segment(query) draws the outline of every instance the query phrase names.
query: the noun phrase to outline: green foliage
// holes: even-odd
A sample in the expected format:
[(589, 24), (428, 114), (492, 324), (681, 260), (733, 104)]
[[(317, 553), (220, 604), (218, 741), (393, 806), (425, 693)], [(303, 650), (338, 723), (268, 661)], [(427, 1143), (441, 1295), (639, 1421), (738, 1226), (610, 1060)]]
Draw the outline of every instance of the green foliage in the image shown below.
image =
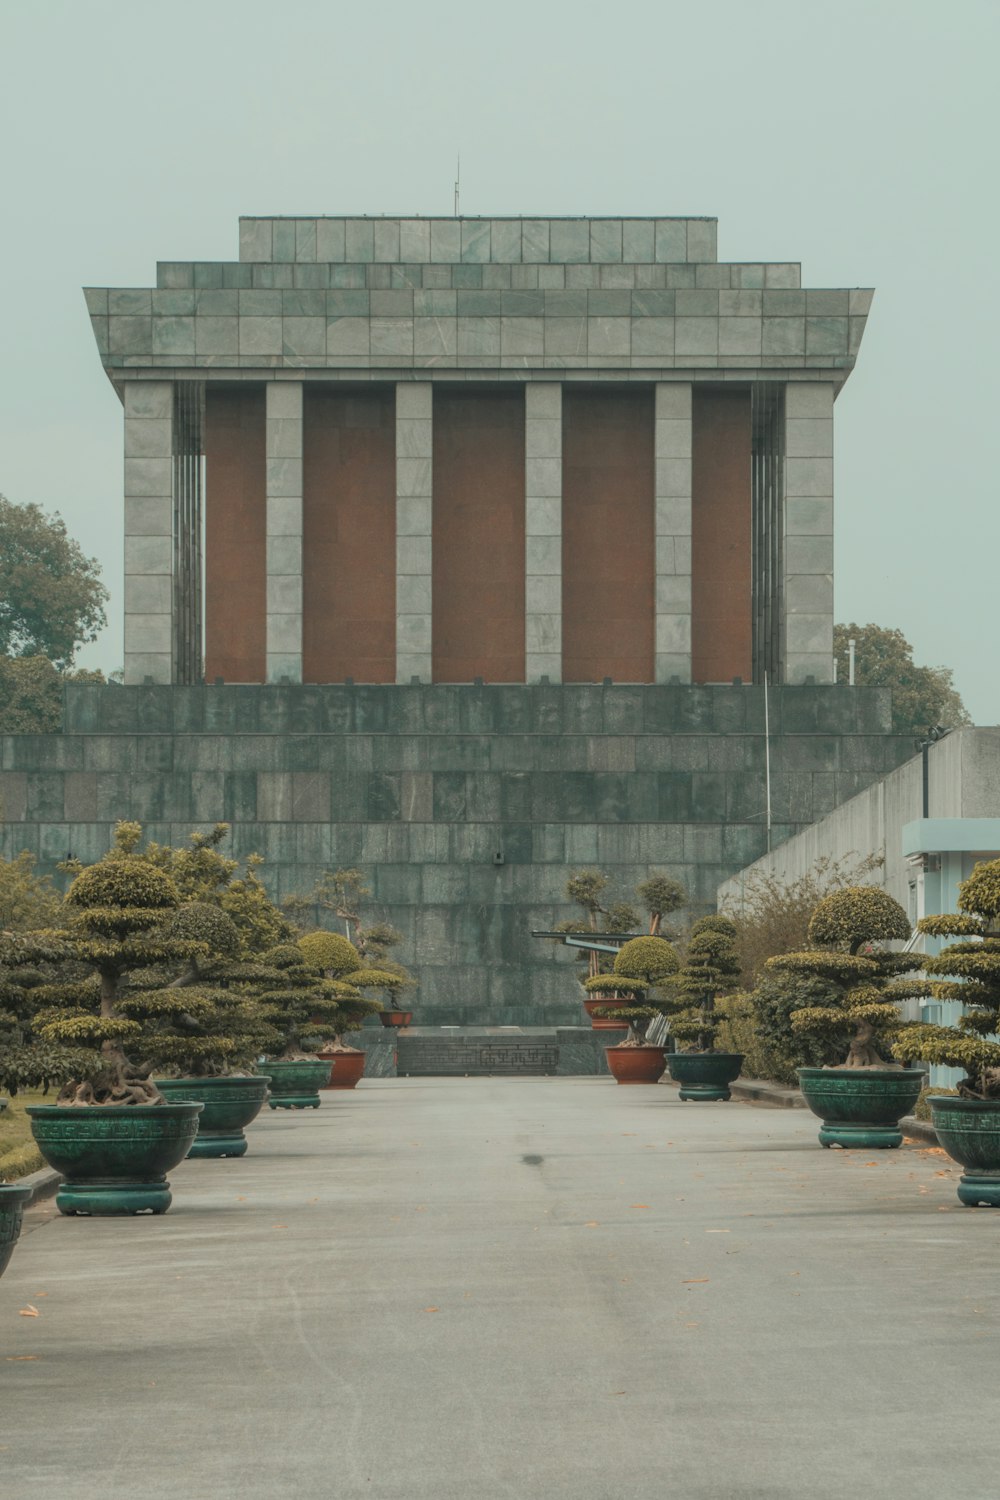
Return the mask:
[(12, 860), (0, 860), (0, 931), (18, 933), (55, 926), (60, 919), (62, 899), (50, 877), (39, 877), (34, 873), (35, 857), (26, 849)]
[[(4, 990), (22, 995), (19, 1020), (25, 1052), (16, 1053), (20, 1077), (71, 1073), (64, 1093), (75, 1102), (120, 1103), (156, 1102), (159, 1096), (147, 1079), (152, 1067), (168, 1065), (189, 1073), (221, 1073), (233, 1066), (248, 1066), (267, 1042), (279, 1039), (262, 1008), (241, 987), (240, 936), (234, 922), (215, 904), (193, 901), (183, 905), (166, 856), (157, 865), (135, 852), (142, 838), (139, 824), (123, 823), (117, 827), (115, 848), (92, 866), (79, 868), (65, 899), (65, 932), (38, 932), (20, 941), (19, 951), (4, 953)], [(29, 983), (30, 963), (40, 964), (37, 983)]]
[(660, 935), (663, 917), (681, 909), (688, 904), (688, 894), (682, 884), (673, 878), (664, 874), (655, 874), (636, 885), (636, 895), (650, 915), (650, 935)]
[(67, 682), (106, 682), (104, 674), (96, 670), (74, 669), (60, 670), (45, 656), (14, 657), (0, 656), (0, 732), (10, 734), (37, 734), (58, 733), (62, 727), (63, 684)]
[[(763, 1021), (766, 1012), (773, 1037), (802, 1058), (801, 1065), (816, 1065), (806, 1060), (838, 1044), (850, 1044), (845, 1067), (885, 1066), (877, 1047), (888, 1044), (901, 1025), (895, 999), (888, 987), (893, 976), (920, 966), (912, 955), (882, 952), (874, 944), (909, 936), (909, 924), (901, 907), (884, 892), (866, 885), (838, 890), (819, 901), (808, 926), (811, 939), (831, 946), (770, 957), (765, 966), (767, 979), (751, 997)], [(862, 944), (867, 948), (863, 956), (856, 952)]]
[(70, 538), (60, 515), (48, 516), (35, 504), (17, 505), (0, 495), (0, 655), (11, 657), (48, 656), (58, 669), (70, 665), (78, 645), (94, 641), (106, 622), (104, 607), (109, 595), (100, 581), (99, 563), (86, 557), (77, 542)]
[(614, 973), (638, 981), (645, 987), (655, 986), (679, 969), (679, 960), (673, 946), (665, 939), (655, 936), (647, 936), (633, 939), (623, 944), (615, 958)]
[(960, 886), (958, 903), (961, 911), (974, 919), (978, 919), (984, 928), (996, 926), (996, 920), (1000, 915), (1000, 860), (978, 862), (971, 875)]
[[(251, 854), (246, 861), (245, 873), (241, 876), (239, 862), (223, 853), (221, 847), (229, 833), (229, 825), (220, 822), (208, 834), (193, 832), (187, 846), (175, 847), (150, 842), (143, 852), (146, 860), (171, 877), (184, 902), (197, 901), (220, 907), (233, 923), (239, 935), (241, 953), (247, 958), (293, 940), (297, 934), (297, 927), (270, 899), (258, 872), (264, 862), (259, 855)], [(131, 836), (141, 839), (141, 827), (130, 823)]]
[(741, 964), (735, 946), (735, 926), (729, 919), (709, 916), (695, 922), (682, 964), (665, 987), (671, 1013), (671, 1032), (680, 1041), (693, 1043), (692, 1051), (712, 1051), (721, 1020), (715, 1013), (715, 1003), (717, 996), (736, 987)]
[(608, 907), (605, 916), (604, 930), (610, 934), (626, 934), (634, 930), (638, 924), (639, 918), (633, 906), (626, 902), (615, 902)]
[[(203, 901), (191, 901), (179, 908), (167, 927), (168, 936), (205, 945), (211, 958), (235, 959), (239, 955), (241, 946), (239, 931), (230, 917), (220, 908)], [(196, 967), (203, 970), (207, 965), (198, 962), (196, 955)]]
[(642, 982), (617, 974), (602, 974), (588, 978), (584, 983), (584, 989), (590, 994), (643, 995), (645, 986)]
[(809, 922), (818, 903), (833, 891), (858, 884), (883, 863), (881, 857), (871, 856), (861, 860), (819, 858), (803, 876), (790, 881), (752, 871), (742, 885), (739, 902), (727, 912), (737, 925), (737, 946), (741, 962), (741, 984), (748, 991), (763, 977), (766, 961), (775, 955), (801, 951), (807, 947)]
[(279, 945), (265, 953), (241, 982), (241, 987), (252, 995), (261, 1008), (261, 1013), (274, 1029), (278, 1039), (266, 1049), (270, 1055), (290, 1058), (315, 1055), (316, 1045), (337, 1031), (344, 989), (343, 981), (326, 979), (319, 968), (309, 963), (299, 947), (291, 943)]
[(746, 992), (739, 991), (717, 997), (715, 1007), (718, 1023), (715, 1041), (718, 1051), (744, 1054), (744, 1070), (745, 1077), (766, 1080), (792, 1085), (796, 1083), (795, 1062), (785, 1053), (777, 1052), (768, 1044), (758, 1011)]
[(318, 930), (299, 937), (298, 946), (309, 964), (322, 971), (330, 978), (338, 978), (357, 970), (361, 964), (361, 956), (355, 946), (345, 936), (325, 930)]
[(858, 685), (889, 687), (892, 691), (892, 731), (898, 734), (922, 734), (933, 726), (958, 727), (972, 723), (954, 683), (950, 668), (917, 666), (913, 659), (913, 648), (900, 630), (869, 624), (863, 626), (852, 623), (834, 626), (834, 652), (837, 662), (838, 681), (848, 682), (849, 640), (855, 639), (855, 680)]
[(608, 876), (595, 869), (577, 871), (568, 878), (566, 888), (567, 899), (580, 906), (587, 915), (589, 927), (593, 930), (597, 930), (597, 916), (602, 911), (601, 898), (608, 884)]
[(856, 953), (863, 944), (890, 941), (906, 941), (911, 935), (910, 923), (900, 904), (884, 890), (869, 884), (846, 888), (832, 893), (819, 902), (810, 921), (808, 933), (811, 942), (827, 945), (845, 944), (851, 953)]
[(908, 991), (930, 997), (959, 1001), (966, 1009), (954, 1027), (920, 1024), (907, 1025), (900, 1034), (899, 1045), (908, 1055), (932, 1063), (960, 1068), (966, 1073), (959, 1085), (959, 1093), (968, 1097), (1000, 1099), (1000, 1042), (992, 1040), (1000, 1031), (1000, 876), (1000, 860), (979, 862), (970, 877), (959, 887), (959, 907), (974, 927), (940, 917), (929, 918), (920, 924), (922, 930), (944, 935), (956, 931), (961, 939), (980, 931), (981, 939), (955, 942), (936, 955), (923, 958), (924, 978), (907, 986)]

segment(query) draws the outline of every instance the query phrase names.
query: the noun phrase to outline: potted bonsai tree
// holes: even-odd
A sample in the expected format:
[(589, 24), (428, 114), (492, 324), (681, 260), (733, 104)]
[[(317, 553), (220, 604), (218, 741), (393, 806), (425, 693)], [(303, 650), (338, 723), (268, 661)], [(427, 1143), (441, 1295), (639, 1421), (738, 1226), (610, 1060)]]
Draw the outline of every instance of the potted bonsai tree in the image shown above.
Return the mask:
[(644, 994), (642, 983), (615, 973), (600, 973), (585, 980), (583, 987), (588, 998), (584, 1000), (584, 1007), (591, 1020), (592, 1029), (621, 1030), (629, 1024), (624, 1011)]
[(709, 915), (698, 920), (692, 929), (683, 964), (665, 987), (672, 1016), (670, 1026), (674, 1038), (689, 1045), (668, 1055), (667, 1062), (671, 1077), (680, 1084), (680, 1100), (727, 1101), (731, 1098), (730, 1084), (739, 1075), (744, 1055), (714, 1051), (714, 1043), (723, 1018), (715, 1009), (716, 997), (735, 988), (741, 968), (735, 945), (736, 927), (726, 916)]
[(957, 1195), (965, 1206), (1000, 1206), (1000, 1042), (994, 1039), (1000, 1034), (1000, 860), (979, 863), (959, 888), (959, 914), (928, 916), (917, 924), (922, 932), (936, 937), (957, 938), (938, 954), (920, 959), (925, 977), (895, 987), (897, 993), (961, 1002), (966, 1008), (954, 1027), (920, 1023), (903, 1026), (897, 1044), (906, 1055), (964, 1071), (956, 1095), (930, 1096), (932, 1120), (942, 1147), (964, 1168)]
[(266, 1060), (266, 1072), (271, 1076), (269, 1108), (299, 1109), (320, 1107), (319, 1089), (328, 1083), (332, 1065), (329, 1058), (322, 1060), (317, 1057), (316, 1046), (327, 1038), (335, 1026), (339, 1006), (337, 981), (326, 980), (319, 968), (308, 962), (301, 948), (294, 944), (281, 944), (264, 954), (258, 972), (250, 982), (264, 1009), (264, 1013), (277, 1029), (284, 1045), (279, 1053), (276, 1047)]
[(391, 960), (383, 960), (381, 965), (364, 966), (343, 976), (342, 982), (357, 991), (371, 990), (381, 998), (373, 1004), (383, 1026), (401, 1029), (410, 1026), (413, 1010), (399, 1008), (394, 1003), (405, 989), (415, 984), (413, 978), (403, 966)]
[(332, 1039), (325, 1040), (318, 1052), (319, 1059), (331, 1062), (331, 1077), (326, 1087), (334, 1089), (353, 1089), (364, 1074), (366, 1052), (348, 1044), (345, 1039), (347, 1034), (359, 1031), (366, 1016), (379, 1012), (378, 1003), (362, 996), (359, 990), (343, 982), (343, 975), (357, 971), (361, 961), (360, 953), (345, 936), (324, 930), (318, 930), (300, 937), (298, 944), (308, 963), (322, 972), (327, 979), (335, 982), (336, 1013), (329, 1019)]
[(800, 1087), (810, 1108), (823, 1120), (818, 1138), (823, 1146), (891, 1148), (901, 1145), (900, 1119), (913, 1108), (924, 1078), (922, 1070), (906, 1068), (883, 1056), (901, 1025), (897, 1003), (887, 991), (893, 977), (919, 966), (921, 959), (910, 954), (883, 950), (881, 943), (908, 939), (911, 930), (905, 912), (889, 894), (874, 886), (857, 886), (837, 890), (817, 903), (807, 931), (816, 948), (769, 958), (767, 970), (825, 984), (819, 995), (813, 982), (808, 1003), (790, 1014), (793, 1031), (810, 1039), (828, 1038), (848, 1047), (846, 1060), (837, 1067), (799, 1067)]
[(646, 1030), (653, 1017), (662, 1012), (662, 1004), (648, 1003), (648, 993), (677, 971), (679, 963), (674, 947), (661, 936), (644, 936), (625, 942), (615, 957), (615, 974), (641, 986), (641, 990), (633, 992), (634, 1002), (616, 1012), (629, 1021), (629, 1033), (623, 1041), (606, 1049), (608, 1068), (619, 1084), (657, 1083), (665, 1068), (665, 1047), (647, 1044)]
[(142, 1031), (132, 1045), (132, 1053), (157, 1069), (170, 1068), (178, 1075), (156, 1078), (156, 1087), (167, 1100), (199, 1100), (204, 1106), (189, 1157), (238, 1157), (248, 1151), (245, 1129), (259, 1113), (267, 1096), (269, 1077), (256, 1071), (254, 1061), (262, 1052), (281, 1043), (280, 1034), (265, 1016), (261, 1006), (239, 982), (250, 966), (240, 960), (240, 936), (230, 917), (218, 907), (202, 902), (190, 902), (179, 909), (166, 926), (167, 936), (196, 945), (179, 976), (152, 989), (140, 983), (119, 1001), (120, 1012), (142, 1023)]
[(71, 884), (65, 900), (67, 932), (35, 935), (41, 958), (65, 962), (71, 974), (84, 970), (99, 981), (55, 983), (44, 992), (50, 1004), (36, 1014), (35, 1023), (42, 1041), (81, 1048), (90, 1060), (63, 1088), (55, 1104), (29, 1106), (33, 1134), (44, 1159), (66, 1177), (55, 1201), (61, 1213), (102, 1215), (166, 1211), (172, 1199), (165, 1173), (182, 1160), (195, 1138), (201, 1102), (167, 1102), (149, 1079), (150, 1067), (133, 1065), (124, 1050), (143, 1030), (139, 1022), (124, 1015), (120, 1008), (125, 977), (147, 969), (184, 962), (198, 945), (166, 935), (163, 927), (179, 906), (179, 893), (170, 878), (134, 853), (134, 830), (121, 826), (115, 848), (94, 864), (82, 870)]

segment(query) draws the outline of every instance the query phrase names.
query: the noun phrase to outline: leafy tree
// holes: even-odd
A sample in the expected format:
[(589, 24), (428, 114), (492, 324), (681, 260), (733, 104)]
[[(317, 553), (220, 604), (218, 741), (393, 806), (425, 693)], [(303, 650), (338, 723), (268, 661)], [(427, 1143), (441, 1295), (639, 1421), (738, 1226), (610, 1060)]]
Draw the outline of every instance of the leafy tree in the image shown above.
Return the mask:
[(921, 959), (910, 954), (885, 951), (876, 945), (910, 937), (910, 924), (902, 907), (884, 891), (874, 886), (856, 886), (834, 892), (819, 903), (811, 919), (808, 936), (814, 948), (769, 958), (765, 968), (798, 984), (801, 1004), (789, 1014), (793, 1034), (815, 1043), (826, 1040), (849, 1045), (848, 1056), (841, 1066), (849, 1068), (886, 1067), (877, 1047), (889, 1042), (902, 1025), (895, 1001), (886, 992), (893, 977), (919, 966)]
[[(79, 871), (66, 896), (66, 932), (35, 934), (25, 941), (29, 949), (34, 941), (38, 958), (66, 965), (67, 975), (38, 992), (49, 1004), (36, 1012), (33, 1025), (43, 1042), (85, 1049), (89, 1062), (65, 1085), (58, 1102), (73, 1104), (139, 1104), (160, 1102), (160, 1095), (149, 1079), (150, 1065), (133, 1065), (124, 1048), (139, 1039), (143, 1029), (139, 1021), (126, 1014), (128, 988), (144, 970), (158, 971), (183, 964), (198, 948), (197, 942), (171, 936), (165, 927), (181, 903), (179, 893), (170, 878), (134, 852), (134, 829), (120, 828), (117, 843), (101, 860)], [(186, 996), (185, 1005), (192, 1010), (199, 1008), (196, 996)], [(81, 969), (88, 977), (78, 980)]]
[[(0, 930), (9, 933), (20, 933), (54, 926), (59, 922), (62, 909), (62, 898), (50, 877), (34, 874), (35, 857), (25, 849), (11, 861), (0, 859)], [(4, 812), (0, 806), (0, 818)]]
[(142, 1031), (128, 1047), (132, 1055), (158, 1069), (169, 1069), (187, 1077), (218, 1077), (249, 1069), (260, 1054), (281, 1044), (281, 1033), (270, 1023), (260, 1002), (253, 996), (253, 980), (258, 977), (254, 966), (241, 957), (241, 935), (227, 913), (207, 903), (191, 902), (181, 906), (165, 925), (165, 937), (188, 944), (180, 975), (166, 983), (157, 983), (158, 970), (147, 971), (153, 983), (145, 985), (133, 975), (127, 976), (134, 986), (117, 1002), (120, 1013), (141, 1023)]
[(692, 930), (682, 966), (666, 986), (672, 1014), (671, 1031), (679, 1040), (693, 1043), (692, 1051), (708, 1052), (713, 1050), (715, 1038), (723, 1018), (714, 1010), (716, 998), (736, 987), (740, 968), (739, 958), (735, 945), (736, 925), (725, 916), (709, 915), (696, 922)]
[(808, 930), (813, 911), (824, 897), (847, 886), (859, 884), (884, 862), (881, 855), (873, 855), (862, 859), (820, 857), (801, 877), (785, 881), (774, 875), (751, 872), (743, 885), (738, 903), (730, 903), (725, 913), (735, 922), (737, 929), (736, 943), (741, 965), (741, 985), (748, 990), (771, 983), (765, 967), (768, 958), (782, 953), (801, 950), (808, 945)]
[(106, 621), (104, 606), (109, 595), (100, 581), (98, 561), (86, 557), (77, 542), (70, 537), (59, 514), (49, 517), (35, 504), (17, 505), (0, 495), (0, 655), (16, 657), (47, 656), (59, 669), (69, 666), (79, 645), (94, 641)]
[(687, 892), (681, 883), (671, 877), (661, 874), (651, 876), (636, 886), (636, 894), (649, 913), (650, 923), (649, 929), (650, 935), (657, 936), (661, 935), (663, 917), (686, 907), (688, 900)]
[(633, 1004), (620, 1007), (602, 1007), (596, 1015), (628, 1021), (629, 1033), (622, 1046), (644, 1046), (647, 1028), (656, 1015), (665, 1013), (666, 1005), (662, 1000), (648, 993), (676, 973), (680, 963), (675, 950), (667, 940), (651, 935), (632, 939), (621, 946), (615, 958), (614, 975), (620, 979), (631, 982)]
[[(220, 848), (229, 834), (229, 824), (219, 823), (209, 833), (193, 832), (187, 846), (177, 847), (150, 842), (143, 852), (147, 860), (170, 877), (183, 901), (198, 901), (219, 906), (237, 927), (242, 956), (259, 955), (278, 945), (293, 942), (298, 929), (270, 899), (258, 872), (264, 862), (261, 856), (252, 854), (247, 857), (245, 871), (241, 876), (239, 861), (224, 854)], [(119, 824), (119, 829), (128, 829), (136, 844), (141, 837), (141, 824)]]
[(917, 666), (913, 659), (913, 648), (900, 630), (869, 624), (862, 626), (852, 623), (834, 627), (834, 651), (839, 681), (848, 681), (849, 638), (855, 639), (855, 681), (858, 685), (887, 687), (892, 689), (892, 730), (898, 734), (922, 734), (936, 725), (953, 728), (971, 724), (971, 719), (953, 682), (952, 668)]
[(104, 673), (76, 668), (61, 673), (46, 656), (31, 655), (23, 657), (0, 656), (0, 732), (12, 734), (55, 733), (62, 728), (62, 690), (65, 681), (105, 681)]
[(332, 993), (337, 1002), (336, 1012), (329, 1020), (334, 1039), (328, 1050), (335, 1051), (356, 1051), (345, 1042), (346, 1033), (359, 1031), (365, 1018), (378, 1012), (379, 1002), (363, 996), (359, 989), (344, 978), (357, 971), (362, 959), (354, 946), (345, 936), (323, 930), (319, 930), (305, 935), (297, 942), (308, 963), (320, 970), (327, 979), (333, 981)]
[(245, 981), (263, 1008), (263, 1013), (279, 1034), (280, 1058), (292, 1060), (315, 1057), (316, 1042), (322, 1043), (335, 1030), (343, 987), (339, 981), (326, 979), (319, 967), (309, 962), (299, 946), (286, 942), (261, 955), (256, 973)]
[(929, 1062), (963, 1069), (965, 1075), (958, 1087), (959, 1094), (969, 1098), (1000, 1099), (1000, 1042), (994, 1039), (1000, 1032), (1000, 860), (979, 863), (959, 890), (959, 914), (926, 917), (917, 924), (922, 932), (935, 936), (958, 938), (938, 954), (921, 959), (925, 977), (895, 985), (896, 994), (962, 1002), (966, 1009), (954, 1027), (925, 1024), (904, 1025), (898, 1043), (907, 1055)]
[[(89, 1054), (83, 1049), (42, 1041), (35, 1029), (35, 1017), (51, 992), (46, 988), (58, 978), (58, 966), (46, 960), (47, 944), (34, 938), (7, 932), (0, 935), (0, 1088), (14, 1096), (22, 1088), (48, 1087), (54, 1083), (63, 1083), (89, 1065)], [(48, 951), (58, 960), (63, 952), (57, 940)], [(96, 982), (92, 987), (96, 997)]]

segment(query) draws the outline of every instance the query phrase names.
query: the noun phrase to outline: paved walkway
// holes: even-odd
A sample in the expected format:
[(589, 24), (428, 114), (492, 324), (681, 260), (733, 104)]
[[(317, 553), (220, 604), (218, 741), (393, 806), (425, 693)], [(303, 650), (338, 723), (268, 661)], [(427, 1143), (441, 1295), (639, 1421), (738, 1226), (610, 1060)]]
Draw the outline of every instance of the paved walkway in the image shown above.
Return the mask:
[(671, 1088), (619, 1088), (604, 1079), (374, 1080), (306, 1115), (269, 1114), (253, 1128), (251, 1153), (242, 1162), (187, 1162), (174, 1174), (175, 1206), (163, 1219), (70, 1221), (36, 1208), (0, 1289), (0, 1475), (8, 1500), (68, 1494), (75, 1500), (359, 1500), (662, 1500), (845, 1500), (868, 1495), (880, 1500), (991, 1500), (997, 1491), (998, 1214), (959, 1208), (947, 1158), (920, 1146), (889, 1153), (821, 1152), (812, 1116), (799, 1111), (681, 1103)]

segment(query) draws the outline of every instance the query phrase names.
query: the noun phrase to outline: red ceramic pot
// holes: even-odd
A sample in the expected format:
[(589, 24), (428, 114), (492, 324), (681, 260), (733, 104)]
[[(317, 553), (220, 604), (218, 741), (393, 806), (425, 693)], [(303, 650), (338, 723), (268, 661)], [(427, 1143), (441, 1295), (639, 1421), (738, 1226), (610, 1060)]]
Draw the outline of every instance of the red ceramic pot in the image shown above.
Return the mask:
[(364, 1051), (317, 1054), (320, 1060), (331, 1063), (331, 1080), (323, 1087), (327, 1089), (353, 1089), (364, 1074), (366, 1058)]
[(383, 1027), (402, 1028), (408, 1027), (412, 1019), (413, 1011), (391, 1010), (378, 1012)]
[(627, 999), (614, 996), (596, 996), (583, 1000), (584, 1008), (591, 1021), (592, 1029), (599, 1029), (618, 1030), (627, 1029), (628, 1022), (611, 1018), (602, 1018), (595, 1015), (595, 1010), (614, 1007), (622, 1007), (628, 1004)]
[(622, 1046), (606, 1048), (606, 1053), (609, 1069), (619, 1084), (656, 1084), (666, 1068), (665, 1049), (661, 1046), (644, 1045), (640, 1046)]

